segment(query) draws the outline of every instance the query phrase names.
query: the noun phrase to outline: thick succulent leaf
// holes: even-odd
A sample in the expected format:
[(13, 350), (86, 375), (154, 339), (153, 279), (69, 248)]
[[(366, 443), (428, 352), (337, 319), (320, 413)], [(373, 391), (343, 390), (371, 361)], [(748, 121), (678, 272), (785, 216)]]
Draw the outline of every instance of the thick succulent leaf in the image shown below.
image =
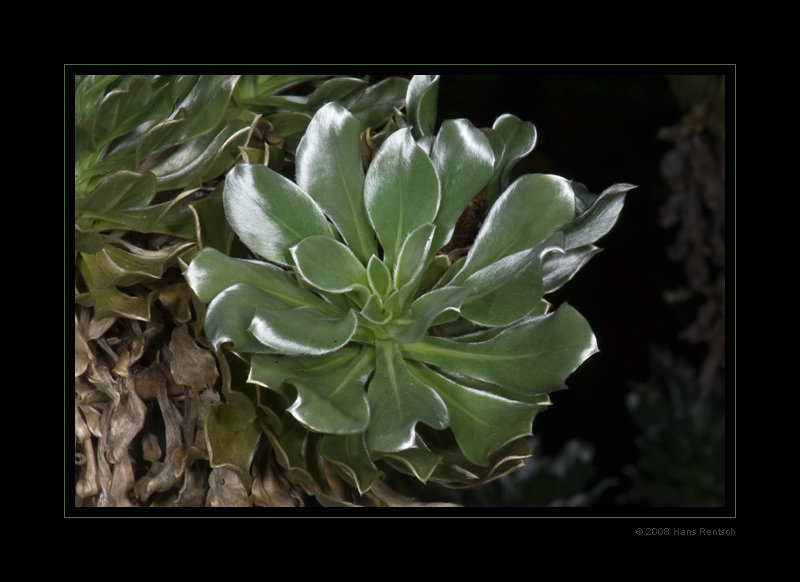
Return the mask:
[(449, 421), (446, 406), (439, 396), (430, 388), (410, 373), (395, 342), (390, 340), (377, 342), (376, 371), (369, 385), (368, 396), (372, 416), (367, 436), (368, 447), (371, 451), (388, 453), (406, 449), (414, 445), (416, 424), (420, 422), (437, 429), (444, 429)]
[(574, 197), (568, 181), (558, 176), (539, 174), (526, 174), (512, 183), (491, 209), (460, 272), (454, 278), (453, 283), (459, 285), (471, 275), (509, 255), (535, 247), (574, 218), (575, 211)]
[(84, 125), (89, 125), (93, 119), (98, 106), (104, 95), (104, 92), (107, 87), (119, 79), (122, 75), (75, 75), (75, 122)]
[(189, 139), (187, 135), (189, 131), (190, 115), (185, 109), (180, 109), (168, 118), (155, 120), (145, 123), (135, 131), (123, 136), (112, 143), (103, 161), (104, 164), (117, 163), (121, 160), (131, 160), (136, 167), (143, 161), (149, 158), (151, 162), (157, 158), (149, 157), (168, 150)]
[(381, 126), (399, 109), (404, 105), (409, 83), (408, 79), (400, 77), (391, 77), (370, 86), (360, 100), (350, 108), (351, 113), (359, 120), (363, 129)]
[(321, 236), (313, 236), (305, 239), (290, 250), (302, 278), (317, 289), (334, 293), (343, 293), (359, 288), (367, 291), (369, 284), (365, 267), (347, 246), (329, 237)]
[(298, 472), (306, 476), (311, 477), (307, 468), (306, 453), (311, 433), (289, 414), (285, 414), (280, 423), (279, 430), (261, 423), (262, 428), (274, 449), (277, 461), (285, 469)]
[(235, 239), (235, 233), (225, 218), (223, 200), (222, 196), (224, 187), (224, 181), (220, 181), (210, 195), (187, 206), (194, 216), (197, 235), (197, 244), (199, 248), (211, 247), (230, 254), (232, 248), (232, 244)]
[(411, 362), (408, 368), (426, 384), (434, 388), (447, 406), (450, 418), (450, 426), (461, 449), (469, 461), (481, 466), (488, 466), (491, 455), (516, 439), (530, 434), (533, 418), (542, 409), (539, 405), (510, 400), (447, 378), (424, 365)]
[(370, 458), (369, 452), (367, 448), (365, 433), (348, 435), (325, 435), (322, 439), (319, 450), (324, 458), (334, 465), (337, 471), (352, 485), (356, 487), (360, 495), (364, 495), (379, 480), (383, 478), (384, 473), (377, 468)]
[(624, 204), (625, 194), (636, 187), (629, 184), (615, 184), (602, 192), (595, 202), (564, 229), (565, 239), (565, 248), (570, 249), (592, 244), (611, 230), (618, 218)]
[(377, 455), (375, 458), (387, 464), (397, 470), (403, 473), (414, 476), (423, 483), (426, 483), (434, 473), (442, 461), (442, 455), (432, 452), (418, 435), (415, 435), (415, 439), (413, 445), (398, 451)]
[(85, 214), (89, 217), (102, 217), (106, 212), (114, 210), (124, 210), (145, 207), (150, 203), (157, 193), (157, 181), (155, 175), (149, 172), (143, 173), (120, 171), (106, 176), (98, 184), (86, 197), (76, 197), (75, 203), (76, 221), (80, 214)]
[(144, 77), (137, 76), (129, 78), (124, 86), (109, 92), (104, 96), (95, 113), (92, 126), (92, 136), (94, 144), (99, 146), (133, 129), (144, 120), (139, 120), (137, 114), (141, 112), (152, 96), (153, 90), (150, 81)]
[(169, 110), (166, 117), (152, 118), (129, 133), (114, 141), (106, 154), (107, 158), (117, 158), (135, 154), (137, 162), (143, 161), (151, 155), (181, 144), (207, 132), (211, 132), (219, 125), (227, 111), (232, 91), (238, 79), (236, 75), (202, 75), (200, 76), (175, 76), (167, 78), (168, 84), (160, 94), (162, 99), (168, 99)]
[(409, 124), (412, 128), (414, 138), (418, 139), (433, 133), (435, 129), (438, 94), (439, 75), (414, 75), (409, 83), (407, 93), (407, 115)]
[(393, 313), (386, 310), (384, 305), (380, 297), (373, 293), (367, 299), (360, 313), (366, 320), (379, 326), (385, 326), (393, 319)]
[(367, 213), (373, 225), (384, 251), (384, 261), (390, 269), (394, 269), (402, 246), (409, 234), (424, 224), (433, 222), (439, 207), (440, 192), (438, 178), (432, 162), (426, 153), (418, 147), (407, 129), (401, 129), (392, 134), (379, 149), (366, 175), (364, 193)]
[(195, 237), (195, 224), (191, 211), (178, 205), (185, 195), (189, 195), (193, 191), (187, 191), (164, 203), (142, 207), (121, 210), (115, 209), (95, 213), (85, 212), (75, 223), (86, 226), (98, 231), (104, 231), (122, 229), (145, 233), (156, 232), (187, 239)]
[(491, 143), (485, 134), (464, 119), (444, 121), (437, 135), (432, 149), (431, 156), (440, 181), (442, 196), (440, 208), (436, 218), (437, 229), (431, 249), (437, 251), (447, 243), (452, 235), (457, 221), (471, 199), (478, 194), (487, 183), (493, 174), (495, 158)]
[(185, 277), (199, 299), (204, 303), (209, 303), (224, 290), (239, 283), (245, 283), (268, 293), (289, 307), (311, 306), (330, 315), (341, 315), (341, 310), (325, 301), (315, 294), (298, 286), (297, 282), (288, 272), (271, 264), (260, 261), (240, 259), (230, 257), (211, 247), (207, 247), (197, 253), (185, 273)]
[(503, 155), (501, 159), (496, 160), (496, 169), (490, 185), (489, 201), (490, 207), (508, 186), (511, 172), (515, 165), (532, 151), (536, 144), (537, 134), (534, 124), (521, 120), (512, 114), (504, 114), (497, 118), (492, 129), (503, 139)]
[(329, 434), (360, 434), (367, 430), (370, 415), (365, 385), (373, 367), (374, 353), (372, 349), (365, 346), (354, 359), (347, 353), (336, 359), (329, 360), (324, 367), (324, 373), (299, 379), (287, 380), (297, 390), (297, 398), (288, 410), (294, 417), (311, 431)]
[(438, 316), (446, 311), (451, 310), (458, 312), (463, 302), (475, 292), (475, 288), (463, 287), (446, 287), (431, 291), (419, 297), (412, 305), (408, 312), (395, 320), (390, 330), (394, 338), (399, 342), (406, 343), (419, 341), (426, 333)]
[(328, 103), (316, 113), (298, 147), (296, 163), (296, 183), (314, 199), (335, 225), (348, 245), (365, 266), (372, 254), (377, 254), (377, 246), (367, 216), (364, 204), (364, 184), (365, 178), (359, 150), (361, 123), (338, 103)]
[(97, 231), (91, 230), (82, 230), (76, 223), (75, 228), (75, 256), (77, 259), (78, 253), (94, 254), (102, 251), (105, 244), (101, 236)]
[(548, 294), (560, 288), (565, 284), (595, 255), (602, 250), (594, 245), (586, 245), (580, 247), (569, 249), (563, 252), (556, 252), (548, 254), (545, 258), (542, 269), (542, 281), (544, 288), (544, 293)]
[[(418, 294), (424, 293), (436, 288), (444, 286), (449, 282), (450, 278), (446, 276), (451, 268), (452, 264), (446, 255), (435, 255), (430, 261), (420, 280), (418, 290)], [(458, 269), (453, 270), (452, 275), (455, 275)]]
[(331, 102), (337, 102), (347, 108), (351, 107), (363, 97), (369, 84), (365, 80), (351, 77), (336, 77), (326, 81), (311, 94), (306, 105), (306, 109), (310, 111), (314, 111)]
[(229, 343), (232, 350), (239, 353), (275, 353), (274, 349), (259, 341), (249, 330), (255, 314), (256, 306), (266, 306), (275, 310), (290, 308), (269, 293), (245, 283), (240, 283), (226, 289), (217, 295), (207, 307), (204, 324), (205, 335), (217, 350), (223, 343)]
[(242, 112), (244, 118), (234, 117), (216, 129), (184, 142), (157, 164), (149, 168), (157, 177), (160, 191), (200, 186), (204, 182), (218, 177), (232, 165), (240, 155), (239, 148), (245, 146), (249, 140), (253, 127), (259, 118), (255, 114)]
[(500, 478), (523, 467), (525, 462), (522, 460), (531, 456), (531, 451), (526, 439), (520, 439), (516, 440), (503, 450), (494, 455), (488, 467), (482, 467), (465, 462), (449, 463), (442, 462), (431, 477), (431, 481), (440, 483), (446, 487), (455, 488), (466, 488), (479, 486)]
[(114, 286), (128, 286), (145, 281), (151, 281), (160, 279), (165, 269), (170, 266), (176, 256), (190, 247), (192, 243), (187, 242), (151, 252), (143, 251), (136, 253), (126, 251), (110, 244), (105, 244), (102, 251), (92, 254), (81, 253), (82, 260), (81, 269), (84, 274), (88, 271), (94, 289), (104, 289)]
[(249, 471), (262, 430), (256, 420), (255, 408), (245, 394), (233, 391), (226, 394), (227, 403), (210, 407), (205, 422), (205, 434), (209, 455), (209, 461), (212, 468), (226, 467), (249, 479)]
[(466, 279), (464, 285), (476, 288), (478, 292), (462, 307), (462, 316), (478, 324), (497, 326), (510, 324), (528, 315), (540, 300), (543, 294), (541, 274), (541, 260), (537, 249), (530, 249), (506, 257), (478, 271)]
[(596, 341), (587, 321), (571, 306), (564, 304), (555, 313), (523, 320), (519, 323), (496, 332), (491, 338), (473, 342), (469, 336), (463, 336), (457, 340), (426, 336), (421, 341), (400, 346), (405, 357), (458, 372), (505, 387), (522, 397), (528, 397), (563, 389), (566, 378), (584, 361), (597, 350)]
[(324, 375), (331, 369), (335, 369), (358, 358), (362, 348), (351, 344), (335, 352), (314, 356), (304, 355), (296, 356), (255, 354), (250, 359), (250, 370), (247, 382), (257, 384), (268, 388), (277, 393), (284, 394), (287, 398), (287, 404), (292, 402), (296, 396), (285, 394), (282, 390), (282, 384), (291, 379), (305, 379)]
[(391, 273), (384, 263), (378, 257), (373, 255), (369, 260), (367, 267), (367, 275), (370, 288), (382, 298), (386, 298), (393, 288), (393, 282)]
[(311, 121), (311, 116), (306, 113), (300, 112), (279, 112), (261, 118), (266, 121), (271, 127), (268, 136), (283, 139), (301, 135), (306, 131)]
[(287, 89), (295, 84), (326, 77), (323, 75), (243, 75), (237, 84), (233, 93), (233, 99), (240, 106), (256, 110), (270, 103), (270, 98), (278, 91)]
[[(175, 106), (176, 118), (182, 110), (190, 113), (181, 141), (191, 138), (214, 129), (223, 117), (230, 102), (231, 95), (239, 77), (238, 75), (201, 75), (180, 103)], [(162, 148), (168, 145), (177, 145), (173, 143), (161, 143)]]
[(487, 266), (468, 277), (464, 283), (465, 286), (476, 288), (477, 292), (466, 301), (461, 310), (462, 316), (480, 325), (495, 326), (511, 324), (528, 315), (540, 301), (544, 293), (542, 278), (542, 256), (553, 250), (562, 251), (560, 246), (563, 242), (563, 234), (557, 231), (543, 243), (532, 249), (515, 253)]
[(394, 285), (399, 289), (407, 285), (415, 285), (427, 265), (426, 257), (431, 249), (431, 245), (436, 227), (433, 223), (426, 223), (417, 228), (408, 235), (401, 248), (394, 271)]
[(290, 249), (305, 238), (316, 235), (333, 236), (324, 214), (309, 196), (293, 182), (263, 165), (239, 164), (233, 168), (226, 178), (223, 197), (226, 215), (230, 223), (240, 238), (253, 252), (270, 261), (284, 265), (293, 265)]
[(317, 355), (337, 350), (349, 342), (355, 333), (358, 324), (356, 314), (352, 310), (341, 316), (331, 316), (310, 307), (302, 307), (287, 309), (257, 306), (255, 310), (255, 315), (249, 330), (259, 341), (281, 353)]
[(374, 363), (374, 350), (370, 347), (349, 346), (335, 352), (316, 356), (278, 356), (252, 355), (248, 382), (264, 386), (276, 392), (283, 392), (285, 383), (294, 387), (296, 394), (288, 410), (299, 421), (310, 430), (332, 434), (350, 434), (366, 432), (369, 419), (369, 410), (366, 396), (365, 385)]

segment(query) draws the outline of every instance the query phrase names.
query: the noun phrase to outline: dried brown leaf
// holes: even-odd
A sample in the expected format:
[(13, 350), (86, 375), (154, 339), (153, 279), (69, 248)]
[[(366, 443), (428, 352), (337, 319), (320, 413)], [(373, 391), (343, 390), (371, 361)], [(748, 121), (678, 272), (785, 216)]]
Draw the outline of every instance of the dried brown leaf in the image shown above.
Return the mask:
[(253, 499), (248, 490), (237, 473), (224, 467), (220, 467), (212, 470), (209, 476), (209, 490), (206, 502), (206, 506), (211, 507), (251, 507), (253, 504)]
[(199, 390), (207, 386), (213, 386), (219, 377), (214, 355), (208, 350), (197, 345), (191, 337), (188, 326), (182, 324), (174, 329), (169, 347), (171, 353), (170, 368), (173, 377), (178, 384), (192, 387)]

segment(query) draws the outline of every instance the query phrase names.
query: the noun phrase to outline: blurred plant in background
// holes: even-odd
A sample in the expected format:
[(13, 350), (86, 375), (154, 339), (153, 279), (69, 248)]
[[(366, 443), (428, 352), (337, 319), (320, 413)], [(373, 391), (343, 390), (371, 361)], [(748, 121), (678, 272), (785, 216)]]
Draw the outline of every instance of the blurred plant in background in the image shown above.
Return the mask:
[(725, 77), (721, 75), (681, 75), (669, 77), (672, 89), (685, 113), (679, 124), (661, 129), (658, 137), (675, 145), (662, 158), (661, 173), (672, 193), (662, 207), (660, 226), (675, 229), (677, 239), (667, 253), (671, 260), (683, 263), (685, 278), (683, 286), (663, 293), (665, 300), (676, 308), (696, 309), (691, 322), (679, 335), (679, 339), (704, 349), (699, 368), (681, 355), (682, 351), (652, 347), (651, 380), (635, 385), (626, 402), (630, 412), (642, 432), (636, 441), (642, 455), (639, 463), (625, 468), (634, 485), (621, 501), (656, 507), (720, 507), (725, 505), (725, 313)]
[(627, 503), (642, 504), (652, 507), (722, 507), (725, 503), (725, 402), (724, 385), (719, 376), (707, 394), (698, 390), (695, 368), (684, 359), (677, 358), (667, 350), (654, 348), (652, 362), (653, 376), (648, 382), (636, 385), (628, 395), (627, 404), (631, 414), (642, 432), (635, 440), (641, 452), (641, 457), (635, 466), (626, 467), (626, 472), (632, 481), (632, 487), (622, 500)]

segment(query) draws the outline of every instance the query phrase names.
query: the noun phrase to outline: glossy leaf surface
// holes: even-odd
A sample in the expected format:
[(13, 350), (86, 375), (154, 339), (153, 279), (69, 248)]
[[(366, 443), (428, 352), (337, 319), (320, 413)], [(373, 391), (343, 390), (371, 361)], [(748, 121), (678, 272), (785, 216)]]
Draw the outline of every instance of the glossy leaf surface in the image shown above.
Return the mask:
[(320, 109), (313, 119), (298, 149), (297, 164), (297, 183), (323, 210), (331, 219), (353, 252), (365, 265), (370, 256), (377, 253), (377, 247), (368, 220), (364, 203), (364, 177), (359, 146), (361, 123), (343, 107), (337, 103), (329, 103)]
[(287, 309), (258, 306), (249, 330), (256, 338), (279, 353), (319, 355), (337, 350), (348, 343), (356, 331), (357, 321), (355, 313), (351, 311), (339, 317), (333, 317), (309, 307), (302, 307)]
[(430, 158), (417, 146), (408, 130), (398, 130), (387, 139), (372, 162), (365, 180), (364, 195), (367, 213), (383, 249), (385, 263), (392, 269), (396, 266), (398, 255), (404, 242), (410, 233), (424, 224), (433, 222), (438, 211), (440, 194), (438, 177)]
[(309, 284), (318, 289), (335, 293), (344, 293), (357, 288), (368, 289), (369, 283), (365, 267), (352, 252), (348, 247), (331, 238), (323, 236), (313, 236), (306, 238), (291, 249), (292, 254), (299, 273)]
[(528, 397), (563, 389), (565, 380), (584, 360), (597, 351), (596, 341), (586, 320), (569, 305), (562, 305), (557, 311), (551, 314), (524, 320), (499, 332), (491, 339), (472, 342), (469, 335), (456, 339), (448, 339), (428, 336), (419, 342), (410, 344), (401, 344), (402, 351), (411, 358), (506, 387), (522, 397)]
[[(564, 284), (597, 251), (592, 243), (614, 225), (627, 187), (619, 184), (596, 198), (562, 177), (541, 174), (525, 175), (508, 184), (511, 169), (536, 143), (534, 125), (505, 114), (490, 129), (478, 129), (465, 120), (446, 120), (435, 130), (439, 77), (419, 75), (406, 84), (391, 81), (374, 90), (351, 78), (330, 79), (305, 103), (296, 102), (295, 113), (305, 104), (315, 113), (297, 147), (295, 182), (262, 164), (240, 164), (227, 174), (222, 196), (228, 222), (255, 259), (235, 259), (209, 247), (197, 253), (185, 276), (200, 299), (208, 304), (205, 332), (215, 347), (231, 351), (249, 369), (248, 386), (257, 386), (259, 405), (273, 412), (260, 421), (281, 464), (312, 484), (320, 499), (333, 500), (322, 459), (361, 494), (379, 491), (383, 464), (427, 481), (462, 487), (488, 482), (522, 466), (535, 415), (549, 405), (548, 393), (564, 388), (567, 377), (598, 348), (588, 322), (567, 303), (549, 314), (545, 293)], [(448, 256), (435, 254), (448, 242), (468, 204), (486, 198), (490, 208), (465, 257), (452, 263)], [(371, 99), (381, 92), (398, 93), (402, 85), (408, 112), (406, 119), (397, 111), (378, 136), (365, 128)]]
[(528, 174), (517, 179), (503, 194), (490, 211), (462, 270), (456, 276), (455, 282), (460, 282), (480, 270), (512, 254), (533, 248), (572, 219), (575, 212), (574, 196), (567, 180), (561, 177), (539, 174)]
[(369, 449), (379, 452), (395, 452), (414, 446), (416, 423), (422, 422), (434, 428), (443, 429), (450, 423), (446, 405), (438, 395), (428, 386), (411, 374), (396, 343), (389, 341), (378, 342), (375, 375), (371, 381), (368, 394), (372, 416), (367, 435)]
[(325, 216), (311, 198), (293, 182), (264, 166), (240, 164), (231, 171), (226, 179), (224, 198), (226, 216), (237, 234), (245, 244), (261, 257), (279, 264), (292, 265), (293, 261), (290, 249), (308, 237), (318, 235), (331, 236), (331, 231)]
[(431, 157), (440, 180), (442, 197), (440, 208), (436, 218), (437, 230), (432, 247), (435, 251), (441, 248), (450, 240), (457, 220), (471, 199), (479, 194), (493, 174), (495, 158), (492, 147), (487, 136), (466, 120), (444, 120), (432, 148)]

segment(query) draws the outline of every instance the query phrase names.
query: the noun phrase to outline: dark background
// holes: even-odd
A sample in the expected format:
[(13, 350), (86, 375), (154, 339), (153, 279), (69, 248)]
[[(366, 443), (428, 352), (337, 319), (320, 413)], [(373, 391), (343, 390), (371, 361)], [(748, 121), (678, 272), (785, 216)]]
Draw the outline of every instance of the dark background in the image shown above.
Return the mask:
[[(555, 456), (570, 438), (578, 437), (594, 445), (595, 483), (612, 476), (618, 483), (595, 501), (594, 506), (618, 507), (630, 483), (622, 468), (636, 464), (641, 454), (634, 440), (640, 432), (626, 406), (626, 396), (636, 384), (645, 383), (657, 373), (652, 370), (653, 348), (664, 349), (699, 369), (708, 353), (708, 346), (679, 339), (680, 333), (697, 318), (700, 299), (675, 304), (665, 301), (665, 293), (685, 285), (687, 276), (684, 261), (668, 259), (670, 246), (676, 242), (679, 226), (668, 228), (659, 225), (659, 214), (672, 193), (660, 171), (663, 156), (676, 145), (657, 136), (662, 128), (679, 126), (688, 106), (679, 102), (667, 76), (676, 72), (657, 67), (645, 74), (602, 67), (589, 72), (533, 67), (510, 68), (515, 74), (487, 75), (442, 74), (439, 85), (438, 120), (465, 117), (478, 127), (491, 127), (497, 117), (508, 112), (537, 126), (537, 143), (533, 152), (518, 164), (513, 175), (536, 172), (557, 174), (582, 183), (597, 194), (618, 181), (638, 186), (628, 194), (620, 219), (612, 232), (596, 243), (602, 250), (566, 286), (549, 298), (556, 306), (566, 300), (588, 319), (597, 337), (600, 352), (589, 358), (567, 382), (569, 389), (552, 395), (553, 407), (536, 418), (532, 429), (542, 440), (542, 454)], [(733, 87), (733, 68), (696, 68), (677, 72), (681, 74), (727, 74), (727, 88)], [(724, 388), (724, 370), (720, 368), (717, 381)], [(734, 465), (728, 448), (728, 476)]]

